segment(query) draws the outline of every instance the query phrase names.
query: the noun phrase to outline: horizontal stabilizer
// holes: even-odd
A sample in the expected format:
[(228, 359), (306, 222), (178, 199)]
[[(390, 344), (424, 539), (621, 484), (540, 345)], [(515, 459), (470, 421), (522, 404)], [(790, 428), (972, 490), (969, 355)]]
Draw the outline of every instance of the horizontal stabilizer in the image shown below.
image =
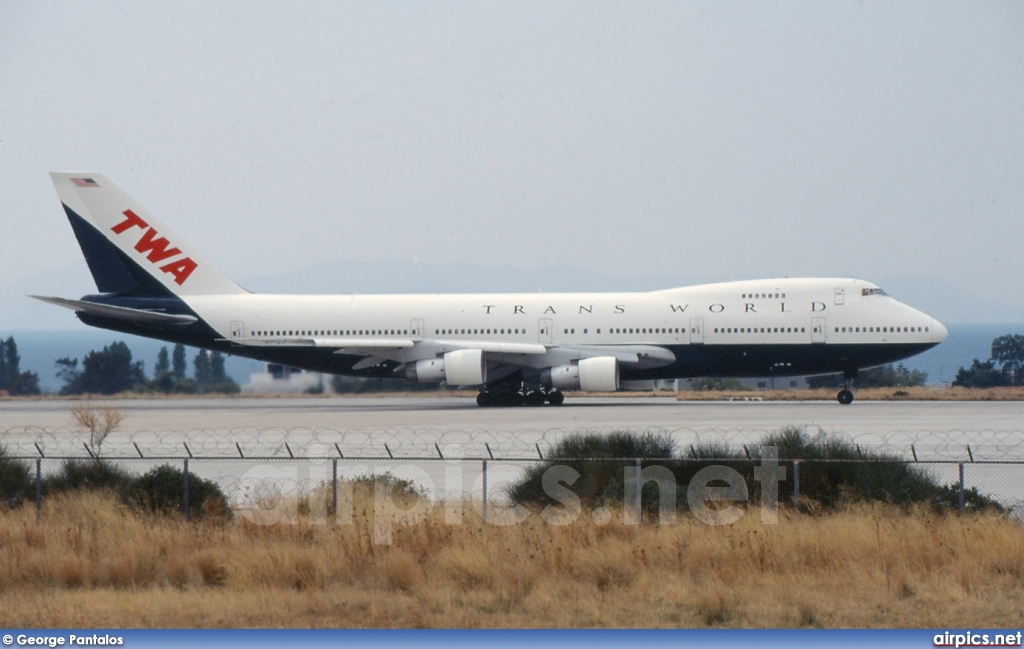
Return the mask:
[(31, 295), (30, 297), (55, 305), (90, 314), (124, 321), (151, 324), (189, 324), (197, 322), (198, 318), (190, 315), (183, 315), (173, 314), (100, 304), (88, 301)]

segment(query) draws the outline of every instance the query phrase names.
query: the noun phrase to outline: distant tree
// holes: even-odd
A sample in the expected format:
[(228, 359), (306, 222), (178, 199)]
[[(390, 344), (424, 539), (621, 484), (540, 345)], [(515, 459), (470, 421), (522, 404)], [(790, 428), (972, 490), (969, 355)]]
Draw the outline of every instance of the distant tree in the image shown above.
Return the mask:
[(0, 388), (1, 389), (6, 389), (9, 394), (14, 395), (35, 395), (40, 394), (39, 379), (38, 374), (28, 371), (21, 372), (8, 384), (6, 388)]
[(91, 351), (83, 360), (79, 371), (78, 360), (65, 357), (56, 361), (58, 370), (56, 375), (66, 383), (61, 390), (61, 394), (81, 394), (85, 393), (112, 394), (127, 391), (145, 383), (142, 362), (133, 362), (131, 351), (123, 341), (116, 341), (104, 347), (102, 351)]
[(165, 372), (169, 372), (170, 370), (169, 355), (166, 347), (161, 347), (154, 369), (154, 378)]
[(194, 366), (194, 379), (198, 388), (202, 389), (211, 383), (212, 373), (209, 356), (207, 350), (199, 350), (194, 358), (193, 364)]
[(169, 370), (156, 374), (152, 380), (147, 384), (147, 388), (155, 392), (166, 393), (172, 393), (179, 392), (179, 384), (188, 380), (179, 381), (175, 379), (173, 373)]
[[(6, 389), (6, 385), (11, 381), (13, 373), (17, 371), (17, 367), (12, 368), (8, 358), (8, 344), (13, 341), (13, 337), (4, 340), (0, 339), (0, 389)], [(19, 364), (21, 359), (16, 359)]]
[(148, 383), (147, 388), (156, 392), (169, 393), (175, 392), (177, 380), (170, 368), (170, 360), (167, 347), (161, 347), (154, 369), (154, 375), (153, 380)]
[(7, 340), (0, 340), (0, 390), (5, 391), (9, 394), (14, 395), (38, 394), (40, 392), (38, 382), (38, 375), (32, 372), (20, 372), (20, 358), (14, 338), (9, 336)]
[(991, 348), (991, 359), (1002, 364), (1001, 371), (1006, 376), (1008, 385), (1024, 385), (1024, 346), (1024, 335), (1018, 334), (1009, 334), (994, 339)]
[(995, 362), (990, 360), (983, 363), (974, 358), (972, 365), (967, 369), (960, 367), (952, 384), (959, 387), (978, 388), (988, 388), (1008, 385), (1008, 380), (1005, 374), (995, 368)]
[(185, 346), (179, 343), (174, 346), (172, 358), (172, 370), (175, 379), (180, 380), (185, 379), (187, 367), (186, 354)]
[(225, 368), (225, 357), (220, 352), (214, 351), (210, 353), (210, 359), (211, 381), (215, 383), (221, 382), (227, 378)]
[(194, 359), (194, 383), (196, 392), (213, 393), (238, 393), (240, 389), (236, 382), (225, 374), (225, 360), (222, 354), (205, 350), (200, 350)]
[(64, 382), (64, 386), (61, 390), (61, 394), (72, 394), (77, 390), (80, 383), (81, 372), (78, 368), (78, 358), (73, 359), (69, 357), (63, 357), (55, 361), (57, 378)]

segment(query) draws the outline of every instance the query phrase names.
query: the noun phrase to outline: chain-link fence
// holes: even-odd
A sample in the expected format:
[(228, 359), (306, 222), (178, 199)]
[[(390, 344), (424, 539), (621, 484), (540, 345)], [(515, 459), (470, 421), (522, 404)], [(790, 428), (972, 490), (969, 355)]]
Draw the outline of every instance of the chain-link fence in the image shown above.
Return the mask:
[[(551, 467), (570, 467), (578, 474), (587, 462), (617, 466), (618, 489), (599, 494), (640, 515), (641, 495), (653, 481), (660, 492), (675, 491), (684, 499), (695, 471), (706, 466), (736, 467), (748, 484), (764, 457), (763, 445), (771, 430), (589, 429), (437, 431), (409, 429), (346, 430), (314, 429), (247, 429), (112, 433), (99, 442), (82, 431), (29, 428), (0, 430), (0, 443), (7, 459), (30, 465), (34, 492), (20, 495), (41, 509), (47, 477), (60, 473), (68, 462), (98, 462), (138, 476), (168, 464), (180, 471), (182, 513), (191, 516), (189, 493), (200, 480), (215, 483), (227, 497), (229, 506), (246, 515), (259, 510), (261, 522), (292, 521), (303, 506), (315, 521), (343, 524), (354, 483), (384, 481), (385, 485), (405, 484), (434, 502), (470, 502), (485, 521), (512, 507), (512, 489)], [(778, 499), (798, 507), (819, 496), (827, 473), (857, 467), (860, 494), (872, 499), (903, 501), (913, 488), (906, 475), (927, 474), (962, 512), (980, 497), (1019, 516), (1024, 498), (1024, 431), (895, 431), (888, 434), (841, 438), (859, 457), (796, 458), (778, 454)], [(615, 431), (654, 436), (670, 441), (676, 453), (666, 458), (554, 457), (560, 442), (574, 435), (607, 435)], [(798, 432), (811, 443), (838, 437), (816, 427), (804, 427)], [(698, 454), (698, 449), (710, 445), (730, 452), (718, 457)], [(915, 468), (894, 483), (885, 468)], [(552, 484), (567, 484), (575, 479), (570, 471)], [(668, 474), (677, 482), (685, 475), (685, 484), (666, 484)], [(660, 474), (653, 468), (661, 466), (670, 473)], [(716, 478), (729, 483), (727, 474)]]

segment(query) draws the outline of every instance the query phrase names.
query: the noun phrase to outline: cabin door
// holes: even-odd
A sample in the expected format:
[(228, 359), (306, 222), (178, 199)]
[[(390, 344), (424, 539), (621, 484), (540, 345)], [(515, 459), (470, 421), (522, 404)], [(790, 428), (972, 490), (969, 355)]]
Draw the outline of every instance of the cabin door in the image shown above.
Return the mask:
[(704, 342), (703, 318), (690, 318), (690, 344), (703, 344)]
[(822, 317), (812, 318), (812, 343), (826, 343), (826, 318)]
[(552, 329), (553, 323), (551, 319), (540, 319), (538, 323), (538, 341), (542, 344), (551, 344), (553, 339), (552, 337), (553, 333)]

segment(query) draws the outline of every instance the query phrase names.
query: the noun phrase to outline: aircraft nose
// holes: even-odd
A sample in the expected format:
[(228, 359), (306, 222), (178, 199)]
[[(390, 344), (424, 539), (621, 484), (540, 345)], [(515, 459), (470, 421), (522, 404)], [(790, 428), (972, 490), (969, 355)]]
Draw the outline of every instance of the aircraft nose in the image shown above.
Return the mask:
[(937, 343), (945, 341), (948, 335), (948, 330), (943, 324), (932, 318), (931, 330), (932, 336), (932, 340)]

